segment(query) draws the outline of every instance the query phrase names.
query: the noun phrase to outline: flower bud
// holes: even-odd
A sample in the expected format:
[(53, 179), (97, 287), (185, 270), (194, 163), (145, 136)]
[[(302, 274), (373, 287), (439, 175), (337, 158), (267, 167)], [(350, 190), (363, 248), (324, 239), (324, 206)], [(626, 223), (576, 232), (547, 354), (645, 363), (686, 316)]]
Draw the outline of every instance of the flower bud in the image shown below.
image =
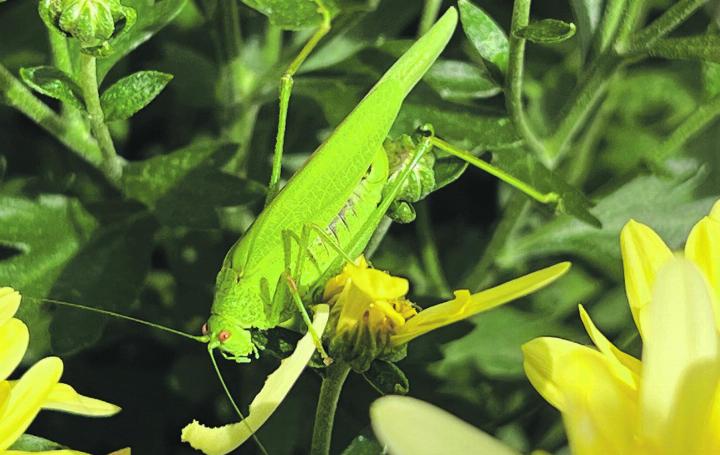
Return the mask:
[(41, 0), (39, 4), (39, 14), (48, 27), (61, 33), (67, 37), (77, 39), (83, 52), (96, 56), (107, 56), (111, 51), (110, 41), (130, 29), (136, 20), (136, 13), (134, 9), (121, 5), (119, 0)]
[[(415, 220), (415, 211), (411, 203), (417, 202), (423, 199), (435, 189), (436, 184), (434, 168), (435, 162), (435, 156), (431, 153), (426, 153), (413, 168), (408, 178), (404, 181), (396, 198), (388, 210), (388, 216), (398, 223), (409, 223)], [(403, 134), (398, 140), (386, 140), (383, 146), (388, 155), (390, 171), (390, 182), (399, 176), (399, 172), (406, 163), (414, 156), (417, 146), (411, 137)]]

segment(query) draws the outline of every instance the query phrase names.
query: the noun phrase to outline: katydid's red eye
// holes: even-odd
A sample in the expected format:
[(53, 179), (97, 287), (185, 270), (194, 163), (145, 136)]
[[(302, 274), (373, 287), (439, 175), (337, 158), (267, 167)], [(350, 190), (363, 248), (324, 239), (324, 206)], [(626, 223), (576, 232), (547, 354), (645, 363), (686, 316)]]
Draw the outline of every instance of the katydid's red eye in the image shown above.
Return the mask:
[(231, 335), (230, 332), (223, 330), (218, 334), (218, 338), (221, 343), (223, 343), (229, 339)]
[(208, 327), (207, 323), (204, 323), (201, 328), (202, 335), (207, 335), (208, 331)]

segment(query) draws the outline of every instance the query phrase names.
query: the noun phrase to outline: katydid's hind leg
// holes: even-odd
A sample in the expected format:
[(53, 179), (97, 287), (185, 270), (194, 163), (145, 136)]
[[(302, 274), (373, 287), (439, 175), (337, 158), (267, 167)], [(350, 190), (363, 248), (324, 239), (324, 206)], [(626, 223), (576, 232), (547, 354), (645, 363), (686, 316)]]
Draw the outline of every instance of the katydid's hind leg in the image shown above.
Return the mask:
[(266, 205), (270, 203), (277, 193), (279, 184), (280, 177), (288, 108), (293, 86), (293, 77), (299, 68), (319, 42), (329, 31), (331, 27), (331, 23), (330, 12), (324, 4), (322, 0), (314, 0), (322, 17), (321, 24), (291, 63), (281, 79), (279, 99), (279, 107), (278, 126), (272, 164), (272, 171), (266, 199)]

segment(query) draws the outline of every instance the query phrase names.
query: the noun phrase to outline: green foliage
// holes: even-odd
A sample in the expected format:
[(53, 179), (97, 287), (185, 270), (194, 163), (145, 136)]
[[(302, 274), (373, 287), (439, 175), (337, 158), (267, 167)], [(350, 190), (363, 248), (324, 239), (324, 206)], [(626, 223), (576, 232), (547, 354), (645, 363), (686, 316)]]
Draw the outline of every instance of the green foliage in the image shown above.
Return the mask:
[(80, 89), (70, 76), (55, 67), (47, 66), (37, 66), (39, 67), (21, 68), (20, 74), (24, 82), (34, 90), (42, 94), (62, 101), (80, 110), (84, 110), (85, 108)]
[(503, 73), (507, 72), (509, 50), (509, 46), (506, 34), (488, 14), (468, 0), (459, 0), (458, 4), (460, 12), (463, 29), (468, 38), (483, 59), (495, 65)]
[(552, 44), (562, 42), (574, 36), (576, 31), (576, 27), (574, 23), (569, 23), (555, 19), (544, 19), (512, 31), (516, 36), (523, 38), (534, 43), (543, 44)]
[(671, 59), (675, 59), (692, 60), (697, 59), (716, 63), (720, 63), (720, 36), (714, 35), (700, 35), (696, 36), (679, 38), (669, 38), (660, 40), (651, 47), (648, 51), (649, 55)]
[(172, 79), (172, 75), (155, 71), (141, 71), (125, 77), (116, 82), (103, 93), (100, 99), (106, 121), (126, 120), (150, 103), (165, 87)]

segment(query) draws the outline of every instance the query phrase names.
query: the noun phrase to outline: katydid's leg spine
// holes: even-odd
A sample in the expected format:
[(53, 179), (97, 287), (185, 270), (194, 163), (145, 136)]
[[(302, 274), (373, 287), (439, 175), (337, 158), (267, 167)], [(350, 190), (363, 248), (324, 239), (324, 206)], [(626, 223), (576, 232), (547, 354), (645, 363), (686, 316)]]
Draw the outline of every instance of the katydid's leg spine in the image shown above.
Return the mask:
[(329, 31), (331, 27), (331, 23), (330, 12), (324, 4), (322, 0), (315, 0), (318, 7), (318, 11), (322, 16), (322, 20), (319, 27), (297, 55), (281, 78), (280, 92), (279, 97), (279, 107), (278, 126), (272, 164), (271, 176), (265, 204), (269, 204), (278, 192), (278, 189), (280, 177), (288, 108), (292, 90), (293, 82), (293, 77), (308, 56), (321, 40)]

